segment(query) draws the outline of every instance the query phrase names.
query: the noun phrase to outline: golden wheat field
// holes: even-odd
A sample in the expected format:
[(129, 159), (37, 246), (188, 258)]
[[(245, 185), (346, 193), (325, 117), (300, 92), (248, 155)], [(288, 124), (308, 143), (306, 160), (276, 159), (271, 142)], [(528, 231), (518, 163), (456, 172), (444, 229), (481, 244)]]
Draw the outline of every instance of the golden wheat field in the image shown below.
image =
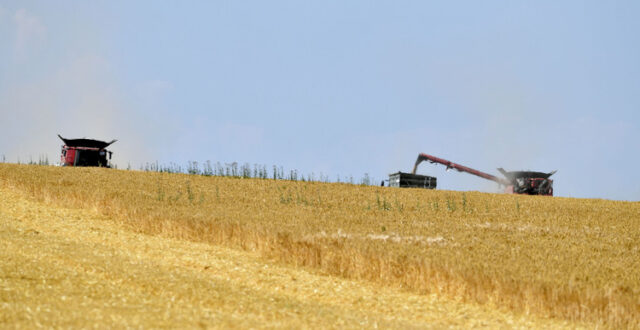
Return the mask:
[[(113, 267), (90, 279), (107, 290), (122, 290), (117, 284), (138, 278), (163, 276), (159, 269), (170, 269), (167, 276), (190, 278), (172, 291), (182, 300), (163, 311), (158, 303), (155, 321), (174, 320), (180, 307), (206, 304), (205, 280), (189, 273), (215, 258), (221, 270), (235, 263), (280, 266), (280, 273), (319, 282), (315, 290), (324, 290), (324, 305), (360, 295), (362, 300), (336, 303), (319, 316), (318, 300), (274, 299), (257, 288), (259, 267), (238, 266), (251, 275), (234, 274), (227, 290), (213, 295), (230, 296), (229, 305), (244, 308), (225, 310), (218, 301), (208, 307), (210, 317), (219, 321), (218, 325), (230, 324), (236, 316), (246, 320), (245, 326), (288, 326), (341, 324), (346, 327), (369, 327), (374, 324), (389, 327), (424, 326), (439, 319), (435, 326), (548, 326), (632, 328), (640, 327), (640, 203), (594, 200), (357, 186), (345, 184), (230, 178), (111, 170), (96, 168), (69, 168), (0, 164), (0, 186), (5, 200), (19, 192), (15, 200), (69, 212), (86, 212), (86, 217), (133, 232), (114, 235), (124, 240), (159, 239), (161, 253), (149, 248), (137, 252), (133, 268)], [(95, 257), (88, 252), (100, 245), (130, 263), (123, 243), (101, 241), (89, 230), (78, 219), (74, 242), (57, 243), (76, 254), (75, 263), (104, 261), (105, 252)], [(3, 252), (10, 262), (3, 263), (4, 282), (30, 270), (11, 253)], [(18, 315), (9, 302), (19, 293), (4, 289), (1, 322), (12, 322), (10, 315)], [(392, 293), (380, 295), (395, 300), (377, 305), (366, 299), (373, 289)], [(20, 242), (2, 238), (7, 252), (28, 255)], [(126, 291), (131, 306), (145, 306), (145, 292)], [(463, 323), (455, 318), (461, 309), (469, 309), (464, 319), (481, 320), (484, 315), (500, 315), (478, 323)], [(424, 306), (432, 306), (434, 297), (448, 312), (435, 318)], [(28, 227), (4, 223), (4, 233), (23, 230), (28, 244)], [(196, 252), (182, 252), (184, 268), (170, 262), (181, 249), (201, 249)], [(322, 280), (348, 287), (344, 296)], [(254, 302), (243, 300), (250, 290), (259, 298)], [(144, 323), (149, 316), (139, 315), (140, 324), (160, 325), (164, 323)], [(149, 280), (139, 285), (152, 289), (156, 282)], [(288, 314), (298, 304), (299, 319)], [(37, 220), (37, 233), (49, 228)], [(277, 323), (289, 319), (302, 323)], [(87, 306), (85, 316), (96, 309)], [(81, 273), (83, 265), (71, 269)], [(156, 262), (160, 264), (156, 269), (148, 266)], [(385, 315), (398, 315), (393, 321)], [(360, 308), (345, 308), (360, 303)], [(3, 209), (14, 204), (4, 202)], [(119, 311), (114, 300), (112, 310)], [(57, 266), (56, 261), (43, 260)]]

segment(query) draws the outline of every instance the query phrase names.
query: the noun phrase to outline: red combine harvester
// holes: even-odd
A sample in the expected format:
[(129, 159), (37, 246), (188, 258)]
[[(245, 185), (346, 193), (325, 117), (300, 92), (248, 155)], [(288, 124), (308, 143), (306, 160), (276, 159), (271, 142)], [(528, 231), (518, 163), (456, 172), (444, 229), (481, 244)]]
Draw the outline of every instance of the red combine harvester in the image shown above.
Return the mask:
[(113, 140), (110, 142), (88, 139), (66, 139), (58, 135), (58, 136), (64, 143), (61, 150), (61, 166), (88, 166), (105, 167), (110, 168), (111, 166), (109, 161), (112, 155), (111, 151), (106, 150), (107, 147), (118, 140)]
[(501, 168), (497, 169), (506, 178), (500, 178), (493, 175), (451, 162), (447, 160), (426, 154), (420, 153), (413, 168), (412, 174), (416, 175), (417, 166), (423, 161), (428, 161), (431, 163), (438, 163), (446, 166), (448, 170), (452, 168), (460, 172), (464, 172), (489, 180), (493, 181), (504, 187), (506, 193), (553, 196), (553, 181), (548, 178), (557, 171), (548, 173), (528, 171), (516, 171), (508, 172)]

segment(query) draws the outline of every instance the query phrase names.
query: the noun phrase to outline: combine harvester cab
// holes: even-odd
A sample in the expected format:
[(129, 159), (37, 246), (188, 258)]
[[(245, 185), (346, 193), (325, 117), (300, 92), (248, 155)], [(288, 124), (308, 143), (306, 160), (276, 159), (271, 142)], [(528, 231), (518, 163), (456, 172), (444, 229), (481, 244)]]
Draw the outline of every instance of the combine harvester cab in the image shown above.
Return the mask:
[(58, 135), (58, 136), (64, 143), (61, 150), (61, 166), (87, 166), (104, 167), (111, 168), (110, 160), (112, 156), (112, 152), (106, 149), (109, 146), (118, 140), (113, 140), (110, 142), (88, 139), (66, 139)]
[(461, 165), (454, 163), (450, 161), (427, 154), (421, 153), (418, 157), (413, 168), (412, 175), (416, 175), (416, 171), (419, 164), (423, 161), (427, 161), (444, 165), (449, 169), (455, 169), (460, 172), (465, 172), (495, 182), (504, 187), (505, 193), (537, 195), (553, 196), (553, 180), (548, 178), (557, 172), (553, 171), (548, 173), (528, 171), (516, 171), (508, 172), (501, 168), (497, 169), (506, 178), (500, 178), (490, 174), (483, 172)]

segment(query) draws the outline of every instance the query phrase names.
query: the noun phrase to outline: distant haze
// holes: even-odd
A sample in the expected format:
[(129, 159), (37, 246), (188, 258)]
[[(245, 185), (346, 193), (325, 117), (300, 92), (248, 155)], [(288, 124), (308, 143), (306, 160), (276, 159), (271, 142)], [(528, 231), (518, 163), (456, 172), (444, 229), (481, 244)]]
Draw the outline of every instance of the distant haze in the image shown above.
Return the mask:
[[(277, 165), (307, 173), (360, 178), (365, 172), (379, 180), (398, 170), (410, 171), (417, 154), (424, 152), (497, 175), (496, 167), (514, 170), (558, 171), (554, 176), (555, 195), (640, 201), (640, 96), (640, 2), (537, 1), (526, 4), (487, 1), (460, 3), (340, 1), (316, 2), (191, 2), (113, 1), (97, 2), (3, 1), (0, 5), (0, 83), (0, 155), (13, 162), (46, 157), (57, 162), (61, 143), (56, 135), (72, 138), (115, 139), (113, 161), (121, 168), (152, 162), (186, 164), (188, 160)], [(440, 189), (496, 191), (496, 184), (464, 173), (446, 172), (443, 167), (422, 163), (417, 172), (437, 176)]]

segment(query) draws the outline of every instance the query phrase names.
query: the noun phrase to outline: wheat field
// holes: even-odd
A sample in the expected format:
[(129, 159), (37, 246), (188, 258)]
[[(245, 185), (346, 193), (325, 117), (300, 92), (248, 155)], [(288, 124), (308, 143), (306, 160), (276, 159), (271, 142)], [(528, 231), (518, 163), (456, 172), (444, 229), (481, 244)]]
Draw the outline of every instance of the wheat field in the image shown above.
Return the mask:
[(393, 288), (320, 274), (260, 258), (252, 253), (213, 245), (133, 232), (112, 219), (90, 210), (68, 208), (35, 201), (25, 193), (0, 186), (0, 328), (240, 328), (464, 328), (587, 328), (574, 322), (544, 319), (502, 310), (496, 306), (463, 303), (433, 295), (421, 295)]
[(345, 184), (217, 177), (111, 170), (96, 168), (64, 168), (0, 164), (0, 185), (9, 191), (18, 191), (45, 205), (90, 211), (136, 233), (162, 237), (243, 251), (281, 265), (350, 280), (356, 280), (425, 297), (433, 295), (462, 303), (495, 308), (533, 317), (615, 328), (638, 328), (640, 322), (640, 203), (534, 196), (521, 196), (466, 192), (435, 191), (359, 186)]

